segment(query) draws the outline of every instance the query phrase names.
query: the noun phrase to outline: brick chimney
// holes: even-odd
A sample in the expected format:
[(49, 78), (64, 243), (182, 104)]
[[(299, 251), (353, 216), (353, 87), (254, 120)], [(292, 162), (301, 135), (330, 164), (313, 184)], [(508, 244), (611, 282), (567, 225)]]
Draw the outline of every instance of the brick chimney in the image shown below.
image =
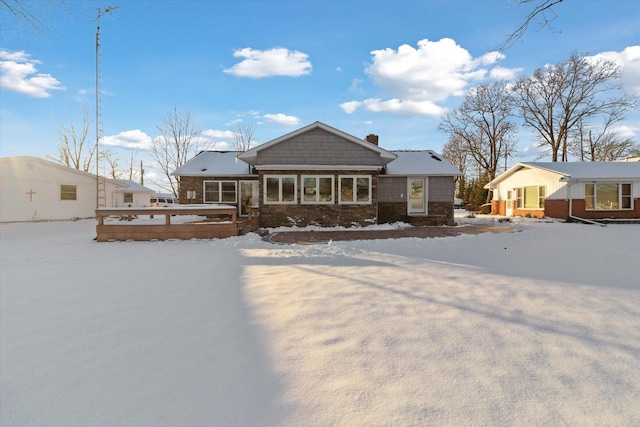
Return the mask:
[(378, 146), (378, 139), (379, 139), (378, 135), (372, 134), (368, 134), (364, 139), (364, 140), (377, 146)]

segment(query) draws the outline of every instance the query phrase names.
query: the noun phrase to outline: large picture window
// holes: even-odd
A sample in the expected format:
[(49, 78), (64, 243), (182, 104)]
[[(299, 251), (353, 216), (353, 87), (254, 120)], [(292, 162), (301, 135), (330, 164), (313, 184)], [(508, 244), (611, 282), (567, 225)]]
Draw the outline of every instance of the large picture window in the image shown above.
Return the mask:
[(302, 176), (302, 203), (311, 204), (332, 204), (334, 201), (334, 180), (333, 176)]
[(585, 186), (585, 208), (588, 210), (609, 210), (632, 209), (631, 187), (631, 183), (587, 183)]
[(61, 192), (60, 194), (61, 200), (66, 201), (73, 201), (77, 200), (77, 186), (75, 185), (61, 185)]
[(345, 204), (362, 204), (371, 203), (371, 176), (339, 176), (339, 187), (340, 203)]
[(516, 188), (516, 207), (520, 209), (544, 209), (544, 204), (546, 196), (546, 188), (543, 186), (527, 186), (527, 187)]
[(237, 200), (236, 181), (204, 181), (204, 203), (235, 203)]
[(296, 204), (297, 181), (295, 175), (278, 176), (274, 175), (268, 175), (264, 177), (264, 202), (268, 204)]

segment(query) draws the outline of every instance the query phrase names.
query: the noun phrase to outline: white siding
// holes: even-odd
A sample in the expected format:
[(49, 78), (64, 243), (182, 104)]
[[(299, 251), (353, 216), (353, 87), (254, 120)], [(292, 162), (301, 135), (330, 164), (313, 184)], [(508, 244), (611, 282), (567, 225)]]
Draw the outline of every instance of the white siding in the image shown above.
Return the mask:
[[(0, 167), (0, 222), (17, 221), (60, 220), (95, 217), (96, 197), (96, 180), (94, 175), (57, 165), (41, 159), (28, 157), (18, 157), (16, 158), (3, 158)], [(76, 200), (61, 200), (61, 185), (76, 185)], [(112, 194), (115, 188), (115, 182), (108, 180), (106, 186), (108, 208), (112, 206)]]
[[(568, 199), (568, 195), (566, 187), (566, 183), (559, 181), (562, 176), (556, 173), (535, 169), (530, 169), (526, 168), (518, 171), (501, 182), (497, 186), (493, 193), (493, 200), (507, 200), (507, 191), (511, 190), (515, 188), (530, 186), (546, 186), (546, 199), (559, 199), (563, 200)], [(577, 196), (572, 194), (574, 198)]]

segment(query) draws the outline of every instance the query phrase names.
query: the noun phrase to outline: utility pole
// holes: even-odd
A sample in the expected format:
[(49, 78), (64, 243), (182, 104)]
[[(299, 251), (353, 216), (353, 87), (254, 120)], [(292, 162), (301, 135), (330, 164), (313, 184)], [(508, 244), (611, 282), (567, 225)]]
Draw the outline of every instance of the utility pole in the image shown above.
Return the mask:
[(95, 115), (96, 137), (95, 149), (96, 157), (96, 208), (106, 207), (106, 196), (105, 179), (100, 177), (100, 172), (99, 168), (100, 160), (100, 140), (102, 136), (100, 101), (100, 81), (101, 77), (100, 68), (100, 18), (106, 14), (111, 14), (112, 11), (118, 9), (118, 6), (110, 6), (106, 8), (97, 8), (97, 16), (95, 21), (97, 22), (95, 49)]

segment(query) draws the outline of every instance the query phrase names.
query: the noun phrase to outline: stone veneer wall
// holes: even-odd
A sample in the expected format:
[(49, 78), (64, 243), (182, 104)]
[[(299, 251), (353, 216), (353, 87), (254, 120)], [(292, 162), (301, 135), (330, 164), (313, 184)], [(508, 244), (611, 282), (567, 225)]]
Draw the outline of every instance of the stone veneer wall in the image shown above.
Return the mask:
[(404, 222), (417, 226), (431, 226), (454, 225), (454, 214), (453, 201), (449, 202), (429, 202), (428, 203), (428, 215), (407, 215), (407, 202), (379, 202), (378, 207), (379, 223)]

